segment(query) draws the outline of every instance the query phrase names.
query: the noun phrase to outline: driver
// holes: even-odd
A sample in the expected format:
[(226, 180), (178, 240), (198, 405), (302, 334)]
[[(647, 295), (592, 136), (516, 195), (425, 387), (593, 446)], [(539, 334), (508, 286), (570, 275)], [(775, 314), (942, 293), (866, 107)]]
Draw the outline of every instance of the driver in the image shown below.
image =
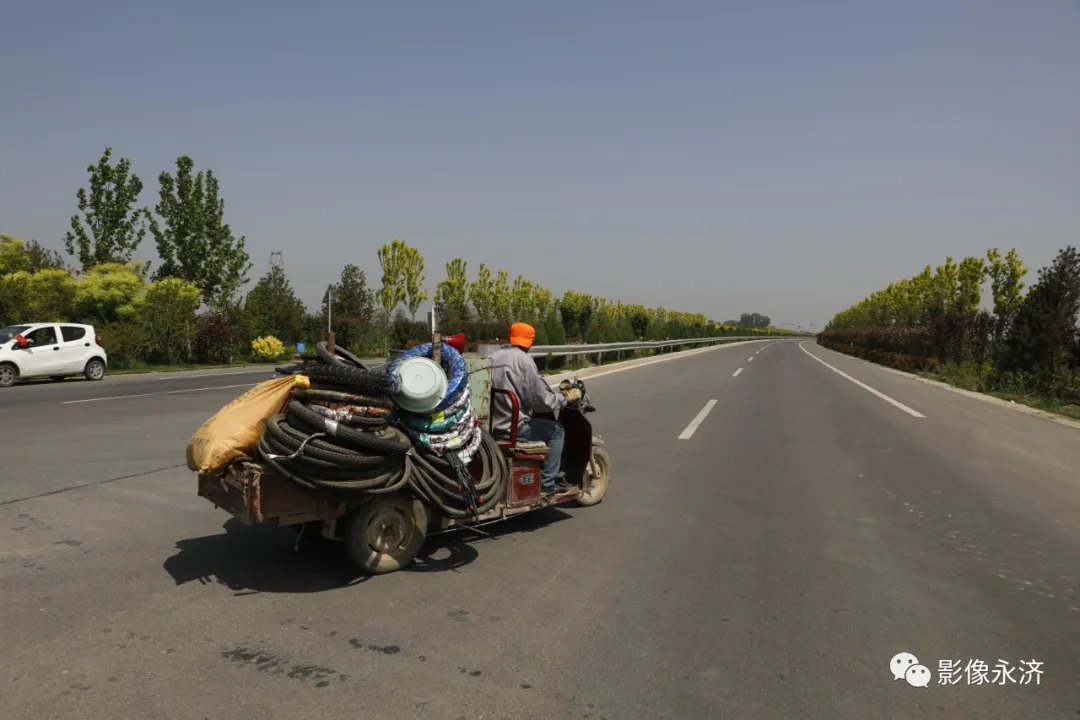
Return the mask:
[[(542, 441), (550, 448), (542, 472), (542, 491), (545, 496), (569, 489), (561, 480), (560, 467), (565, 435), (563, 425), (545, 418), (534, 418), (533, 413), (556, 413), (571, 402), (581, 399), (581, 391), (576, 388), (568, 388), (556, 393), (541, 376), (534, 361), (528, 353), (535, 340), (535, 329), (527, 323), (517, 322), (510, 327), (510, 345), (501, 348), (491, 355), (493, 387), (513, 391), (520, 401), (518, 436), (521, 440)], [(492, 434), (497, 437), (509, 436), (512, 411), (510, 399), (503, 394), (495, 393), (492, 402)]]

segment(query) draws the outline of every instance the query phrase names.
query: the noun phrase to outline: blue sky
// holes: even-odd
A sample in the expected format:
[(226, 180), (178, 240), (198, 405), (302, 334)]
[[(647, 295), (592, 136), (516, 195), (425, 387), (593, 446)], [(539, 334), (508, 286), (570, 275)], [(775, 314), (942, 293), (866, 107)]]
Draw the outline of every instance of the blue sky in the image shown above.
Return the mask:
[[(1066, 0), (858, 2), (411, 2), (61, 2), (38, 0), (6, 7), (1, 35), (0, 231), (60, 248), (86, 169), (109, 144), (146, 182), (142, 203), (156, 202), (157, 174), (184, 152), (219, 176), (233, 231), (247, 236), (257, 275), (265, 271), (271, 250), (283, 250), (287, 271), (310, 304), (350, 261), (378, 280), (377, 246), (399, 236), (425, 253), (432, 288), (453, 256), (522, 274), (558, 292), (572, 288), (630, 302), (705, 313), (715, 320), (760, 311), (778, 321), (824, 323), (836, 312), (884, 285), (944, 259), (1015, 246), (1034, 270), (1077, 237), (1080, 213), (1080, 4)], [(141, 256), (154, 257), (149, 236)]]

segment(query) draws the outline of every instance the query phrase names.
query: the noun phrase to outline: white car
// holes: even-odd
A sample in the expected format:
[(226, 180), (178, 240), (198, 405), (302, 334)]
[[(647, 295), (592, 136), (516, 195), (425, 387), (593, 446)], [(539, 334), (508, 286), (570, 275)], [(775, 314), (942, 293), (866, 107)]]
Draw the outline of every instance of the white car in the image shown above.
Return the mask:
[(0, 328), (0, 388), (11, 387), (17, 380), (38, 377), (50, 377), (57, 380), (70, 376), (83, 375), (89, 380), (98, 381), (104, 378), (107, 366), (107, 354), (92, 326), (68, 323), (36, 323)]

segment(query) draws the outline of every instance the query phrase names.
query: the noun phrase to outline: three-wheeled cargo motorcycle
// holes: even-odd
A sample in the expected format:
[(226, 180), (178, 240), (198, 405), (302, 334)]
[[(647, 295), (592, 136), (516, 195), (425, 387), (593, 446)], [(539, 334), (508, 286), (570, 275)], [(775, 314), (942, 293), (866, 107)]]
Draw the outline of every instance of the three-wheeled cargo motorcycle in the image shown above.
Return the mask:
[[(301, 535), (318, 532), (324, 539), (342, 542), (351, 561), (365, 574), (383, 574), (403, 568), (414, 560), (429, 535), (470, 528), (484, 535), (483, 526), (528, 512), (569, 504), (589, 506), (599, 503), (607, 491), (611, 477), (611, 462), (600, 437), (594, 435), (587, 415), (595, 411), (582, 380), (564, 381), (559, 388), (574, 387), (581, 391), (581, 399), (567, 404), (557, 418), (566, 430), (561, 464), (566, 490), (545, 498), (541, 488), (542, 467), (550, 448), (542, 442), (518, 442), (517, 429), (520, 409), (519, 398), (511, 391), (491, 386), (491, 361), (481, 358), (469, 358), (470, 386), (476, 407), (477, 422), (491, 430), (490, 408), (493, 393), (505, 394), (512, 407), (511, 435), (504, 439), (495, 438), (509, 469), (504, 496), (487, 511), (472, 517), (448, 517), (407, 488), (393, 493), (367, 495), (356, 501), (344, 501), (304, 488), (276, 474), (264, 464), (248, 459), (237, 461), (217, 475), (198, 475), (198, 494), (245, 523), (292, 527)], [(472, 478), (479, 480), (475, 463), (468, 468)]]

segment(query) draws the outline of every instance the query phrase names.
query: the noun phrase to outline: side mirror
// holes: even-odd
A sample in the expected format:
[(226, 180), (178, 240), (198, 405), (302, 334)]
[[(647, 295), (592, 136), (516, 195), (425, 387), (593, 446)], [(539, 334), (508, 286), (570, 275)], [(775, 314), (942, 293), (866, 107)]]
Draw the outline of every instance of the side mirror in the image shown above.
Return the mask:
[(18, 334), (14, 339), (14, 347), (21, 349), (26, 349), (30, 347), (31, 343), (24, 337)]

